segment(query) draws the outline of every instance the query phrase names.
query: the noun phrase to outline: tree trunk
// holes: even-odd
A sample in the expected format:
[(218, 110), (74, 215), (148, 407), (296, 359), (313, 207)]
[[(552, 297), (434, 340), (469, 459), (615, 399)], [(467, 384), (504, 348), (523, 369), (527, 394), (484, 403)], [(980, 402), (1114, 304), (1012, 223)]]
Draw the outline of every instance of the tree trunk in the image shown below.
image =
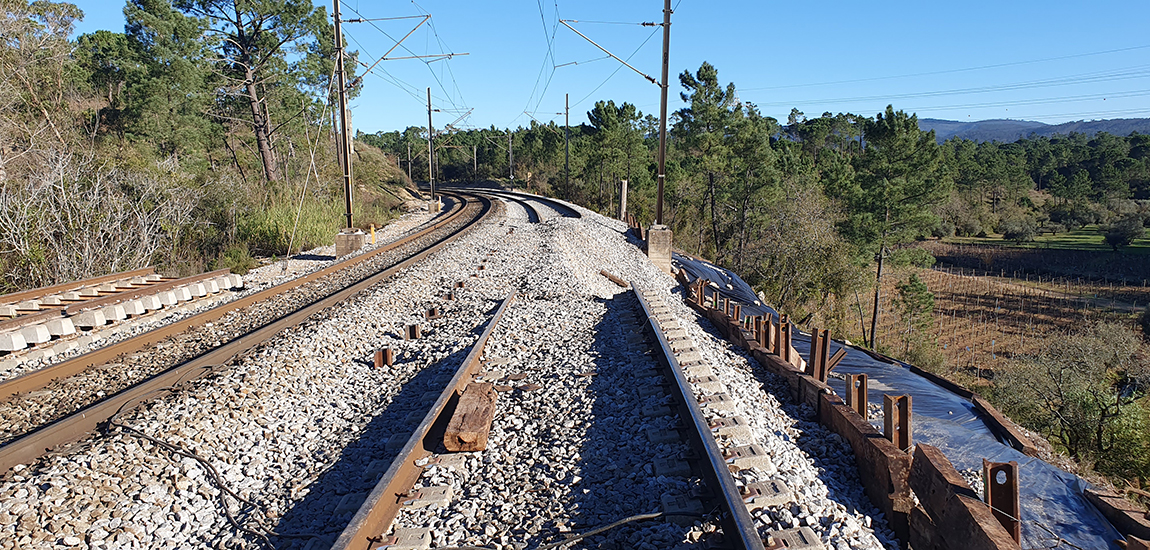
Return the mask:
[[(885, 252), (886, 234), (884, 230), (884, 233), (877, 260), (877, 266), (876, 283), (870, 331), (871, 340), (870, 345), (871, 349), (877, 349), (877, 334), (876, 330), (879, 314), (881, 295), (881, 290)], [(887, 215), (889, 217), (889, 211)]]
[(711, 220), (714, 244), (715, 248), (715, 259), (717, 263), (721, 263), (723, 259), (719, 246), (720, 240), (716, 210), (715, 176), (712, 172), (708, 174), (709, 180), (710, 207), (711, 213)]
[(269, 139), (267, 121), (263, 114), (255, 84), (255, 77), (250, 67), (245, 70), (247, 82), (246, 87), (253, 118), (253, 127), (262, 164), (268, 181), (279, 181), (279, 176)]

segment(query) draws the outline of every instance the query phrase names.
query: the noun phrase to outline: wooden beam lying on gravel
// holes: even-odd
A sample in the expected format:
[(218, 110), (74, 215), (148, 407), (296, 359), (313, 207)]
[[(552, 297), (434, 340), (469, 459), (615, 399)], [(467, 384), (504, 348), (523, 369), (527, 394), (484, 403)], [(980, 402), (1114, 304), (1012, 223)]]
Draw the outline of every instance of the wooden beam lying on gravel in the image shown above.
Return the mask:
[(457, 406), (444, 435), (444, 445), (449, 452), (468, 452), (485, 450), (494, 416), (496, 399), (497, 395), (491, 383), (473, 383), (468, 384), (461, 395)]
[(628, 288), (630, 283), (610, 273), (605, 270), (601, 270), (599, 273), (610, 280), (617, 285), (623, 288)]

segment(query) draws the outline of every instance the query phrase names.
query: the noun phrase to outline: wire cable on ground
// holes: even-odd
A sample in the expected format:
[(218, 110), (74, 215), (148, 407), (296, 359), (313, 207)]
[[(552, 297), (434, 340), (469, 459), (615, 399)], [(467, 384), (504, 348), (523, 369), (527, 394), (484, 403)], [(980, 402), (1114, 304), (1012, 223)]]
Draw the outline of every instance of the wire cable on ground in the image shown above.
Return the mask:
[[(572, 536), (560, 541), (540, 546), (536, 550), (552, 550), (607, 531), (626, 524), (634, 522), (660, 518), (666, 514), (663, 512), (654, 512), (634, 515), (624, 518), (610, 524), (576, 535)], [(488, 547), (472, 546), (450, 546), (446, 547), (439, 547), (439, 550), (494, 550)], [(677, 512), (676, 517), (694, 517), (707, 520), (708, 516), (697, 514), (678, 514)]]

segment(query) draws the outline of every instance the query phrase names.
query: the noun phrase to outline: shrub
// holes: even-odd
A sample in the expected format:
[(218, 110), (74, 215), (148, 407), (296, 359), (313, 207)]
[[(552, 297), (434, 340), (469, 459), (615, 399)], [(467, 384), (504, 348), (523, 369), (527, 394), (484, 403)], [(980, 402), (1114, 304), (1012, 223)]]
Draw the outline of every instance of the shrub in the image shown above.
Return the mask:
[(210, 263), (211, 270), (229, 268), (234, 273), (242, 275), (246, 274), (249, 270), (257, 266), (258, 262), (252, 256), (246, 246), (240, 245), (233, 245), (224, 250), (217, 259)]
[(899, 266), (913, 266), (925, 268), (932, 267), (936, 262), (936, 258), (929, 252), (924, 249), (915, 247), (895, 250), (891, 253), (889, 258), (892, 264)]
[(1004, 239), (1013, 241), (1017, 243), (1033, 241), (1038, 232), (1037, 224), (1032, 218), (1025, 216), (1015, 216), (1001, 220), (999, 228), (1003, 234)]
[(1127, 215), (1108, 225), (1103, 228), (1105, 242), (1112, 247), (1114, 251), (1118, 251), (1119, 248), (1129, 246), (1135, 240), (1141, 238), (1145, 235), (1145, 228), (1141, 216), (1134, 214), (1132, 215)]

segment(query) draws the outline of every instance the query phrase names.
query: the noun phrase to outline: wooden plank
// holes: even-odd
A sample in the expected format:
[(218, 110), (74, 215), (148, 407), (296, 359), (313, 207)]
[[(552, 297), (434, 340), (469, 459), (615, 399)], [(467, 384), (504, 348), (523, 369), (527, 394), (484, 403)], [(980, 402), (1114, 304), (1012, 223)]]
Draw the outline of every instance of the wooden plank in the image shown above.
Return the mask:
[(444, 436), (444, 444), (449, 452), (465, 452), (485, 450), (495, 412), (496, 394), (492, 383), (478, 383), (474, 382), (467, 385), (459, 400), (457, 407), (449, 423)]

